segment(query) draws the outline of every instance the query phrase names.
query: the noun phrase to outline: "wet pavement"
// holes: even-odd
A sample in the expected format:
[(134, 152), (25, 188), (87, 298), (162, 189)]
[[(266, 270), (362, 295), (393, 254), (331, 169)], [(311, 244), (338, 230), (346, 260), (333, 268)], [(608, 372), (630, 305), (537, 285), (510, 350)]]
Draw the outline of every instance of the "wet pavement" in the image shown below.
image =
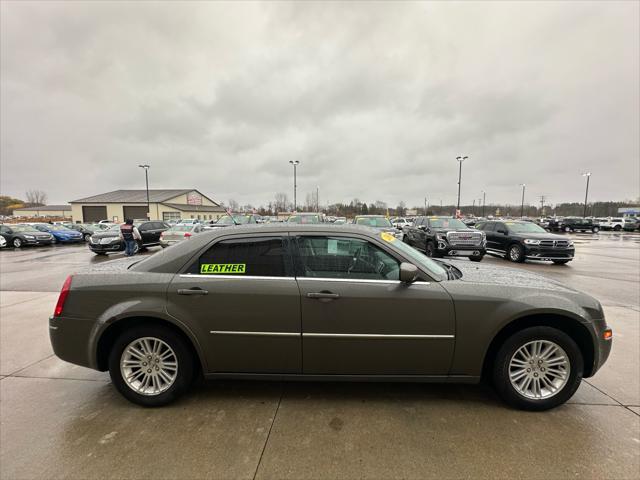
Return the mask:
[(66, 276), (93, 263), (107, 262), (123, 256), (95, 257), (84, 245), (0, 251), (0, 478), (372, 478), (640, 478), (640, 234), (602, 233), (595, 235), (573, 235), (577, 249), (577, 259), (565, 266), (540, 263), (517, 265), (489, 256), (482, 262), (520, 268), (555, 278), (599, 298), (614, 332), (613, 352), (607, 364), (592, 378), (586, 380), (568, 404), (545, 413), (520, 412), (504, 406), (488, 386), (447, 385), (245, 382), (241, 381), (203, 382), (177, 403), (161, 409), (145, 409), (130, 404), (112, 389), (108, 375), (65, 363), (53, 356), (48, 338), (47, 321)]

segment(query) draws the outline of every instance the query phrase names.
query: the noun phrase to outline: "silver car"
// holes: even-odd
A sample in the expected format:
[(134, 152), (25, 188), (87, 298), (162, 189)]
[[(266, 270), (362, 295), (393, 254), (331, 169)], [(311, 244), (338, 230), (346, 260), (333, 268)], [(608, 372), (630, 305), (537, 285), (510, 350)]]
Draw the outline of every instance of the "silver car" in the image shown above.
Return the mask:
[(160, 245), (164, 248), (188, 239), (193, 236), (204, 231), (204, 227), (200, 224), (178, 224), (163, 232), (160, 236)]

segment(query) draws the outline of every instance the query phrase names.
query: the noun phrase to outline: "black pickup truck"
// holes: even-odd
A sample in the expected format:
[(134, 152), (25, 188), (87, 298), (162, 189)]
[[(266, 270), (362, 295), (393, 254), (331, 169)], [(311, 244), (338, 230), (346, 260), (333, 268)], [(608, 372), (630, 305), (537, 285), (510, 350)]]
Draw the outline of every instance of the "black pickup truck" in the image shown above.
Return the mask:
[(552, 231), (563, 231), (567, 233), (577, 231), (597, 233), (600, 229), (599, 224), (593, 222), (593, 220), (589, 218), (571, 217), (565, 217), (554, 221), (550, 221), (549, 226)]
[(486, 236), (483, 232), (470, 228), (459, 219), (448, 217), (423, 217), (415, 218), (414, 225), (403, 227), (403, 241), (417, 249), (424, 252), (428, 257), (467, 257), (471, 260), (477, 262), (481, 261), (486, 252)]

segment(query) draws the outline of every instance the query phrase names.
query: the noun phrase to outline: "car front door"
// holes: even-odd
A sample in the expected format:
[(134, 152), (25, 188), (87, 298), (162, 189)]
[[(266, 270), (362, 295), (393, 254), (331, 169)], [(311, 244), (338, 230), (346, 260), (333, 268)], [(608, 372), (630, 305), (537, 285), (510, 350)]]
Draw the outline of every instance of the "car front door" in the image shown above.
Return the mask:
[(452, 300), (441, 285), (434, 281), (419, 281), (412, 284), (399, 282), (399, 258), (383, 246), (383, 241), (377, 244), (356, 235), (309, 235), (296, 237), (296, 263), (297, 279), (301, 294), (303, 373), (317, 375), (446, 375), (449, 370), (455, 342), (455, 319)]
[(301, 373), (300, 294), (292, 269), (287, 236), (270, 233), (262, 236), (229, 235), (219, 239), (202, 251), (182, 273), (175, 276), (168, 289), (168, 312), (189, 326), (199, 339), (207, 361), (209, 373)]
[(506, 252), (508, 245), (509, 241), (508, 230), (507, 225), (502, 222), (497, 222), (495, 225), (495, 235), (494, 240), (496, 247), (500, 252)]
[(487, 244), (487, 250), (495, 251), (499, 249), (498, 243), (496, 239), (497, 232), (495, 232), (496, 224), (495, 222), (485, 222), (479, 229), (485, 232), (486, 236)]

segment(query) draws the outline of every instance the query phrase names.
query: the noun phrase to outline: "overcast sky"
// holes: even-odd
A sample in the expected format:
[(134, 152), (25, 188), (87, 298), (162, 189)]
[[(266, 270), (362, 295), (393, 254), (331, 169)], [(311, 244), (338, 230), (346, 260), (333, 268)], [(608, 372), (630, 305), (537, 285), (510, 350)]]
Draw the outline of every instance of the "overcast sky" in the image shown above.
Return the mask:
[(1, 1), (1, 193), (23, 198), (27, 188), (46, 190), (51, 204), (122, 188), (144, 188), (144, 174), (137, 164), (150, 163), (150, 188), (196, 188), (216, 200), (266, 205), (279, 190), (293, 197), (291, 160), (298, 160), (298, 200), (319, 186), (321, 203), (358, 199), (421, 206), (426, 195), (431, 203), (454, 203), (457, 192), (457, 154), (471, 157), (463, 164), (462, 203), (470, 203), (487, 190), (487, 202), (520, 203), (521, 183), (527, 183), (527, 203), (535, 203), (543, 193), (553, 203), (584, 200), (584, 171), (592, 171), (590, 200), (636, 199), (640, 194), (639, 2), (569, 2), (349, 3), (97, 2)]

